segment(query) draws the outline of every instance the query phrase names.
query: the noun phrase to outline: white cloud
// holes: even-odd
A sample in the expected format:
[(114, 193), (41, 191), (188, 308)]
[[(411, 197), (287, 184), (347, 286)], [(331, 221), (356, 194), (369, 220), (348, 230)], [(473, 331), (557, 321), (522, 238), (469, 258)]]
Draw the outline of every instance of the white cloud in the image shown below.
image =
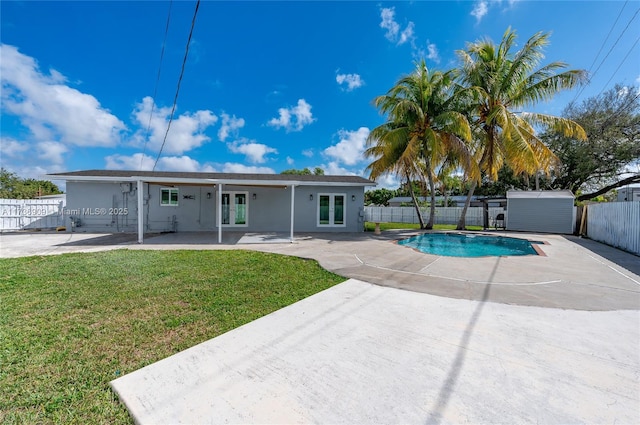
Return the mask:
[(270, 153), (277, 153), (277, 150), (266, 145), (258, 143), (253, 140), (241, 139), (227, 144), (227, 145), (231, 152), (244, 154), (251, 163), (263, 163), (266, 161), (265, 156)]
[(8, 137), (0, 137), (0, 150), (1, 154), (0, 157), (8, 157), (17, 158), (21, 157), (23, 153), (29, 150), (30, 148), (28, 144)]
[(287, 164), (289, 165), (293, 165), (294, 163), (294, 159), (288, 156), (287, 155), (286, 160)]
[(479, 23), (482, 19), (488, 12), (488, 2), (485, 0), (481, 0), (476, 2), (473, 9), (470, 14), (476, 18), (476, 22)]
[(105, 168), (112, 170), (145, 170), (150, 171), (153, 167), (156, 159), (141, 153), (137, 153), (130, 156), (116, 154), (105, 157)]
[(356, 175), (356, 173), (341, 166), (340, 166), (339, 162), (335, 161), (331, 161), (327, 164), (323, 164), (319, 167), (324, 170), (326, 175)]
[[(136, 153), (130, 156), (117, 154), (112, 155), (105, 157), (105, 168), (115, 170), (152, 170), (155, 162), (155, 158), (141, 153)], [(175, 156), (161, 157), (158, 161), (156, 168), (157, 171), (172, 171), (195, 172), (211, 172), (215, 171), (209, 164), (201, 165), (198, 161), (184, 155), (182, 156)]]
[(311, 110), (312, 106), (305, 101), (305, 99), (299, 99), (297, 104), (295, 107), (287, 108), (281, 108), (278, 110), (279, 116), (270, 120), (268, 123), (269, 126), (273, 126), (277, 129), (281, 128), (285, 128), (287, 132), (292, 131), (301, 131), (303, 127), (315, 121), (315, 118), (313, 118)]
[[(193, 113), (187, 112), (173, 119), (162, 153), (169, 154), (180, 154), (201, 146), (212, 139), (203, 132), (209, 127), (217, 122), (218, 118), (210, 110), (200, 110)], [(147, 147), (153, 151), (159, 151), (163, 142), (171, 112), (171, 107), (154, 108), (150, 119), (153, 102), (152, 97), (146, 96), (141, 103), (137, 104), (133, 114), (134, 119), (145, 130), (139, 130), (136, 135), (139, 144), (143, 144), (146, 130), (150, 120), (150, 131)]]
[(362, 127), (355, 131), (340, 130), (338, 133), (340, 140), (338, 143), (325, 149), (323, 153), (338, 162), (347, 165), (353, 165), (364, 160), (363, 155), (365, 148), (366, 140), (370, 131), (367, 127)]
[(399, 30), (399, 24), (395, 20), (395, 8), (381, 8), (381, 20), (380, 27), (387, 30), (385, 36), (389, 41), (394, 42), (397, 38)]
[(374, 188), (377, 189), (383, 188), (390, 189), (398, 189), (400, 186), (400, 181), (395, 174), (386, 174), (380, 177), (375, 181), (379, 184)]
[(397, 45), (401, 45), (409, 41), (413, 42), (414, 38), (415, 40), (414, 33), (414, 23), (410, 21), (407, 26), (402, 32), (399, 39)]
[(158, 170), (171, 171), (200, 172), (202, 168), (199, 162), (185, 155), (180, 156), (176, 156), (162, 157), (159, 159), (157, 168)]
[(240, 173), (263, 174), (275, 174), (275, 170), (271, 168), (267, 167), (247, 166), (243, 164), (235, 163), (225, 163), (223, 166), (223, 172), (228, 173)]
[(50, 70), (48, 74), (41, 71), (35, 59), (19, 52), (17, 48), (10, 45), (0, 44), (0, 76), (2, 86), (1, 97), (4, 112), (18, 117), (22, 124), (29, 129), (37, 142), (54, 140), (68, 145), (109, 147), (116, 146), (121, 140), (121, 134), (126, 128), (123, 122), (100, 105), (96, 98), (65, 85), (66, 77), (54, 70)]
[(225, 141), (229, 135), (237, 135), (239, 129), (245, 126), (245, 120), (242, 118), (236, 118), (236, 115), (230, 116), (225, 113), (221, 113), (221, 126), (218, 132), (218, 137), (220, 141)]
[(45, 141), (37, 143), (37, 147), (38, 157), (42, 160), (48, 161), (54, 164), (63, 164), (64, 162), (63, 154), (68, 153), (68, 148), (63, 144), (58, 142), (52, 141)]
[(432, 60), (436, 63), (440, 63), (440, 59), (439, 54), (437, 47), (435, 43), (429, 43), (429, 41), (427, 41), (427, 48), (428, 52), (426, 56), (428, 60), (429, 59)]
[(310, 158), (314, 156), (314, 150), (311, 148), (307, 149), (306, 149), (301, 152), (303, 156)]
[(360, 75), (356, 74), (336, 74), (336, 80), (339, 85), (346, 83), (347, 85), (346, 91), (351, 91), (364, 85), (364, 80), (362, 80)]
[(397, 44), (397, 45), (401, 45), (409, 41), (413, 42), (414, 38), (414, 24), (411, 20), (407, 25), (404, 30), (400, 31), (400, 25), (395, 20), (395, 8), (381, 8), (381, 19), (380, 27), (387, 30), (385, 36), (388, 40)]

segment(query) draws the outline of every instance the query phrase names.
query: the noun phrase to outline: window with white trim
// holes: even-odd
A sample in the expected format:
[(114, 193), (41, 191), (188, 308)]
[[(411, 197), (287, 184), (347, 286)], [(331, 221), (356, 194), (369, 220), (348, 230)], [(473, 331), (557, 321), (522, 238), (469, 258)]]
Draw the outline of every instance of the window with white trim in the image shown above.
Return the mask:
[(160, 206), (178, 206), (178, 188), (160, 188)]
[(342, 227), (346, 226), (346, 194), (319, 193), (318, 196), (318, 208), (317, 213), (318, 221), (317, 225), (323, 227)]

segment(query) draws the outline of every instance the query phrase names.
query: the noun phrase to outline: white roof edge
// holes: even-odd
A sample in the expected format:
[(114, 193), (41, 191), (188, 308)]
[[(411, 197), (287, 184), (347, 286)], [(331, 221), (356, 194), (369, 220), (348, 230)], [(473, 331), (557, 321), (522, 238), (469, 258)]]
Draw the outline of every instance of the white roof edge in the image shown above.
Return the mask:
[(575, 195), (569, 190), (541, 190), (537, 191), (513, 190), (508, 190), (506, 196), (508, 198), (568, 198), (575, 199)]
[(311, 181), (279, 180), (254, 180), (232, 179), (184, 178), (131, 176), (127, 177), (107, 176), (71, 176), (45, 175), (42, 177), (54, 180), (77, 181), (131, 182), (135, 182), (139, 180), (151, 183), (171, 183), (210, 184), (241, 185), (264, 186), (271, 186), (275, 185), (292, 186), (348, 186), (355, 187), (376, 186), (378, 183), (333, 182)]

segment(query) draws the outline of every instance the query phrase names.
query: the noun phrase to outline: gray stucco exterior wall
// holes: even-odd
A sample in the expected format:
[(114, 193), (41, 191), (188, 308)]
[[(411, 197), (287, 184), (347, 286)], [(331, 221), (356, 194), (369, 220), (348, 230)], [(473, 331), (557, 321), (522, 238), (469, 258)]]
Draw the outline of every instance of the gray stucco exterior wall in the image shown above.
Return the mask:
[[(136, 183), (67, 181), (67, 206), (65, 212), (68, 232), (72, 230), (71, 220), (78, 224), (72, 231), (101, 232), (137, 232), (137, 187)], [(192, 185), (144, 183), (144, 232), (189, 231), (217, 231), (217, 185)], [(295, 186), (295, 197), (294, 232), (359, 232), (364, 230), (364, 186), (319, 186)], [(223, 185), (223, 194), (244, 194), (246, 213), (246, 225), (223, 225), (223, 230), (254, 232), (289, 232), (291, 223), (291, 187), (245, 186)], [(343, 196), (344, 202), (344, 225), (320, 225), (318, 215), (320, 194)], [(178, 189), (177, 205), (161, 205), (161, 192), (163, 188)]]

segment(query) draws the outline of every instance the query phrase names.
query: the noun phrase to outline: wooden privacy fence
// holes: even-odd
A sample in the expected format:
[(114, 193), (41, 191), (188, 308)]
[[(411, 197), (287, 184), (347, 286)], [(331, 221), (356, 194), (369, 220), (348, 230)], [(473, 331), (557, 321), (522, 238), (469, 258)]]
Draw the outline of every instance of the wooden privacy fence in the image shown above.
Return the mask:
[(36, 229), (55, 228), (64, 224), (64, 201), (57, 199), (0, 199), (0, 231), (10, 231), (32, 229)]
[(588, 204), (586, 212), (586, 232), (588, 237), (594, 240), (640, 255), (640, 202), (612, 202), (608, 203)]
[[(417, 213), (414, 207), (379, 207), (365, 206), (365, 221), (374, 222), (419, 223)], [(436, 207), (435, 220), (435, 224), (458, 224), (463, 207)], [(466, 225), (470, 225), (483, 226), (483, 207), (469, 207), (465, 219)], [(495, 217), (500, 213), (506, 214), (505, 210), (500, 207), (491, 207), (489, 210), (489, 226), (493, 228)], [(429, 220), (430, 207), (422, 207), (421, 210), (425, 223)]]

